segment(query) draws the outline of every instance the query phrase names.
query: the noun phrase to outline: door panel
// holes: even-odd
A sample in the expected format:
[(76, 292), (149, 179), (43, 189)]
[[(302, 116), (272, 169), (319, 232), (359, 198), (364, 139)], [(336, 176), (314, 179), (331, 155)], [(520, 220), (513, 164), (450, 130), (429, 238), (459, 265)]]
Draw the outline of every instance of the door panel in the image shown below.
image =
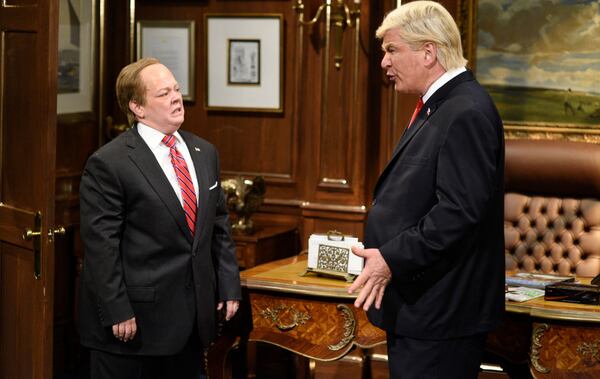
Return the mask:
[[(57, 56), (57, 0), (21, 1), (6, 2), (0, 6), (0, 378), (52, 378), (52, 341), (54, 266), (53, 246), (47, 232), (54, 227), (54, 206)], [(28, 229), (39, 233), (37, 237), (25, 241), (23, 234)], [(34, 276), (36, 256), (40, 275)], [(41, 225), (35, 226), (38, 211), (41, 215)]]
[(0, 378), (32, 378), (32, 354), (23, 354), (24, 351), (32, 351), (34, 338), (31, 326), (35, 319), (31, 311), (33, 308), (32, 297), (25, 295), (34, 291), (33, 285), (33, 255), (31, 250), (5, 243), (0, 246), (0, 276), (2, 283), (2, 291), (0, 295), (0, 308), (3, 314), (0, 332), (2, 343), (2, 349), (0, 353)]
[[(2, 142), (3, 155), (2, 186), (1, 199), (3, 203), (19, 208), (33, 210), (31, 199), (33, 192), (35, 177), (25, 173), (32, 173), (37, 162), (33, 161), (40, 156), (34, 152), (30, 153), (32, 148), (41, 147), (38, 141), (30, 141), (34, 138), (39, 138), (34, 130), (40, 127), (35, 124), (36, 118), (32, 106), (36, 103), (28, 101), (36, 94), (27, 92), (25, 88), (36, 88), (35, 76), (27, 74), (35, 71), (38, 34), (22, 31), (24, 32), (4, 32), (4, 75), (2, 89), (3, 95), (3, 117)], [(31, 136), (22, 141), (25, 136)]]

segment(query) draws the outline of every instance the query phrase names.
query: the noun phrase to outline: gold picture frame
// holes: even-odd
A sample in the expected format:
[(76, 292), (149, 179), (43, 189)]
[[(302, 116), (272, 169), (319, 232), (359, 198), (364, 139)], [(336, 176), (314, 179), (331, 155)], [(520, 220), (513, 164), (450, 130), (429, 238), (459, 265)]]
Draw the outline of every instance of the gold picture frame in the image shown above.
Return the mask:
[(151, 57), (159, 59), (165, 66), (169, 68), (179, 83), (184, 102), (185, 101), (195, 102), (195, 21), (191, 20), (141, 20), (136, 22), (136, 58)]
[(206, 77), (205, 108), (210, 111), (229, 111), (283, 113), (283, 14), (205, 14), (205, 71)]
[[(575, 3), (549, 3), (533, 9), (534, 4), (525, 0), (458, 0), (457, 21), (461, 34), (465, 55), (479, 80), (488, 90), (496, 102), (504, 121), (507, 138), (556, 139), (577, 140), (600, 143), (600, 59), (590, 59), (594, 57), (600, 57), (600, 53), (588, 52), (578, 49), (578, 44), (567, 37), (577, 33), (572, 23), (577, 14), (587, 11), (586, 6), (592, 6), (592, 0)], [(590, 70), (599, 74), (587, 76)], [(484, 25), (485, 29), (479, 30), (479, 25)], [(585, 22), (586, 18), (580, 18), (581, 22)], [(555, 7), (550, 10), (543, 7)]]

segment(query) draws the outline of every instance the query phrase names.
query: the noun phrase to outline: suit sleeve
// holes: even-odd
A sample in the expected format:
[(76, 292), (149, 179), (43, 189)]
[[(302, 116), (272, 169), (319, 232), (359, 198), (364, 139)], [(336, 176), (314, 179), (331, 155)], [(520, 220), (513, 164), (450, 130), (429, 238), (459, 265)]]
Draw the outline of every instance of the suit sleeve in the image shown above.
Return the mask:
[(482, 220), (489, 208), (490, 200), (503, 178), (498, 178), (498, 158), (502, 144), (498, 136), (499, 125), (494, 124), (479, 110), (472, 107), (460, 112), (451, 122), (447, 129), (437, 158), (435, 195), (438, 201), (416, 225), (404, 231), (379, 248), (396, 279), (402, 281), (418, 280), (422, 273), (438, 263), (451, 247), (467, 235), (476, 231), (477, 224)]
[[(237, 262), (235, 244), (231, 236), (231, 230), (228, 211), (225, 202), (225, 198), (221, 186), (220, 176), (217, 181), (219, 184), (217, 191), (218, 195), (212, 240), (212, 248), (213, 262), (215, 262), (215, 270), (217, 275), (218, 297), (218, 301), (237, 300), (241, 300), (241, 288), (238, 263)], [(220, 167), (218, 154), (215, 150), (216, 174), (220, 175)]]
[(120, 242), (124, 220), (124, 193), (117, 177), (99, 155), (95, 154), (89, 158), (83, 173), (80, 188), (81, 233), (84, 246), (84, 279), (97, 298), (99, 309), (103, 314), (103, 326), (109, 326), (132, 318), (134, 314), (128, 298), (123, 278), (123, 271), (120, 252)]

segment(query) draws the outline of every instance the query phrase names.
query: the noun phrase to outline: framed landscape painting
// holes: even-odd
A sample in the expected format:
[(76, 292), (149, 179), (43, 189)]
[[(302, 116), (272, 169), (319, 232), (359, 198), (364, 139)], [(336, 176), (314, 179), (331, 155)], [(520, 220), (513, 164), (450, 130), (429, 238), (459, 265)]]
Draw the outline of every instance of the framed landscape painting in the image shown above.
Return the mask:
[(579, 139), (600, 142), (600, 21), (600, 3), (596, 0), (566, 0), (544, 1), (516, 0), (460, 0), (457, 18), (462, 35), (465, 54), (480, 83), (484, 85), (493, 98), (500, 112), (508, 135), (525, 135), (542, 138), (562, 138)]

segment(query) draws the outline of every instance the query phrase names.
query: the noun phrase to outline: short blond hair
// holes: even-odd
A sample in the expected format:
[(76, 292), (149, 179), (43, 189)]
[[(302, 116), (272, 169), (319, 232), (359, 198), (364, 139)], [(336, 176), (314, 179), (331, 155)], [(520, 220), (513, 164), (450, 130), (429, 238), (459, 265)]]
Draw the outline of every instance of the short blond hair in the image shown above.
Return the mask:
[(448, 11), (439, 3), (432, 1), (414, 1), (400, 6), (386, 15), (382, 23), (376, 31), (376, 37), (381, 40), (387, 32), (393, 29), (412, 50), (418, 50), (426, 43), (430, 42), (436, 45), (438, 61), (446, 71), (465, 66), (467, 61), (463, 56), (463, 52), (460, 33), (454, 20)]
[(145, 68), (151, 65), (160, 64), (159, 59), (147, 57), (149, 58), (143, 58), (124, 67), (120, 72), (116, 81), (116, 86), (115, 86), (118, 105), (122, 111), (126, 114), (130, 125), (135, 121), (135, 114), (129, 109), (129, 102), (133, 100), (135, 102), (140, 105), (145, 105), (145, 95), (146, 89), (140, 77), (140, 72)]

